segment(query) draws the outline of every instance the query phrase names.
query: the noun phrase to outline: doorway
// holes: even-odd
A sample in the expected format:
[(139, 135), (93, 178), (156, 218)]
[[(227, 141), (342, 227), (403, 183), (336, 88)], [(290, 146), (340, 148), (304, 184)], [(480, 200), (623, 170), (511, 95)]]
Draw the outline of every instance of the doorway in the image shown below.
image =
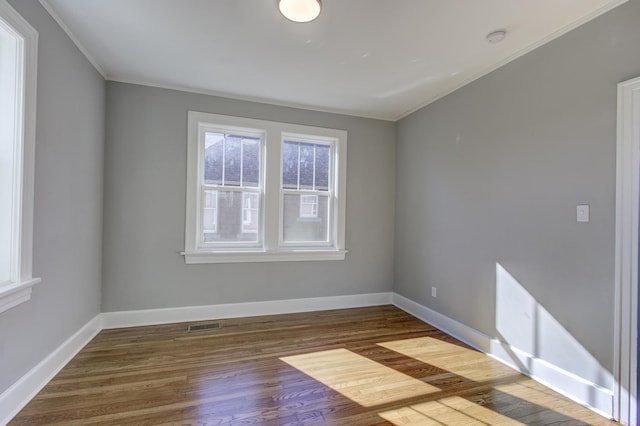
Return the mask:
[(616, 379), (614, 394), (614, 417), (623, 424), (637, 426), (638, 422), (638, 367), (638, 312), (638, 277), (639, 233), (640, 173), (640, 77), (618, 84), (618, 118), (616, 164), (616, 226), (615, 249), (615, 297), (616, 303), (614, 359), (614, 372)]

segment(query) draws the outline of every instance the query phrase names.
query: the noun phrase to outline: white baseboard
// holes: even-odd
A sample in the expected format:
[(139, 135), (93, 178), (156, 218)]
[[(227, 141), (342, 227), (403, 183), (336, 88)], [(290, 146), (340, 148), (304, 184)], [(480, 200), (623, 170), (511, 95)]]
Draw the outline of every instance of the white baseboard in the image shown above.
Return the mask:
[[(544, 360), (533, 356), (521, 350), (472, 328), (398, 294), (393, 293), (393, 304), (399, 308), (434, 326), (452, 336), (487, 354), (552, 389), (607, 418), (613, 418), (613, 390), (604, 388), (594, 383), (556, 366)], [(519, 365), (527, 365), (527, 370), (523, 370), (513, 360), (514, 355), (518, 360)], [(603, 369), (601, 373), (603, 377), (612, 374)]]
[[(612, 417), (613, 392), (508, 345), (400, 295), (393, 293), (369, 294), (311, 298), (160, 309), (101, 313), (95, 317), (36, 366), (0, 395), (0, 424), (6, 424), (100, 331), (104, 329), (217, 319), (304, 312), (393, 304), (409, 313), (508, 365), (606, 417)], [(514, 353), (522, 364), (528, 366), (529, 371), (522, 371), (512, 360)]]
[(99, 314), (91, 320), (15, 383), (0, 395), (0, 425), (6, 424), (53, 378), (101, 329), (101, 319)]
[(107, 312), (102, 314), (102, 324), (104, 329), (130, 327), (205, 320), (291, 313), (383, 305), (392, 303), (392, 293), (381, 293), (309, 298), (214, 305), (129, 311)]
[(36, 366), (0, 395), (0, 425), (6, 424), (97, 334), (103, 329), (120, 328), (124, 327), (163, 324), (178, 322), (281, 314), (383, 305), (392, 303), (392, 292), (370, 294), (324, 297), (216, 305), (103, 313), (96, 316)]

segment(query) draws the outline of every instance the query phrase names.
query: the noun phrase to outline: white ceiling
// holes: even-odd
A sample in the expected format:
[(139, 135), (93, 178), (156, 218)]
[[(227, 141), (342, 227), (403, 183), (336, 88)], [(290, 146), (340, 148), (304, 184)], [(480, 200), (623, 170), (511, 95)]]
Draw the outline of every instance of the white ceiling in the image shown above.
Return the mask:
[[(622, 3), (627, 0), (323, 0), (323, 9), (319, 19), (307, 24), (292, 23), (279, 14), (275, 0), (40, 0), (106, 79), (215, 94), (231, 97), (390, 120), (395, 120), (483, 75), (501, 65)], [(484, 38), (491, 30), (506, 29), (509, 35), (501, 44), (490, 44)]]

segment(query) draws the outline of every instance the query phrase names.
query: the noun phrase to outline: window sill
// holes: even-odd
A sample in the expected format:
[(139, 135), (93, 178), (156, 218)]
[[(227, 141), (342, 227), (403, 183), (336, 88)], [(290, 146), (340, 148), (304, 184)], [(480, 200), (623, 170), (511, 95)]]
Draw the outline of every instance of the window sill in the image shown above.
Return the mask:
[(11, 284), (0, 287), (0, 313), (27, 301), (31, 298), (32, 287), (42, 280), (39, 278), (34, 278), (26, 281)]
[(264, 251), (243, 251), (211, 252), (185, 252), (181, 253), (185, 258), (185, 264), (225, 263), (273, 262), (290, 261), (321, 261), (344, 260), (347, 250), (319, 250), (293, 250), (268, 252)]

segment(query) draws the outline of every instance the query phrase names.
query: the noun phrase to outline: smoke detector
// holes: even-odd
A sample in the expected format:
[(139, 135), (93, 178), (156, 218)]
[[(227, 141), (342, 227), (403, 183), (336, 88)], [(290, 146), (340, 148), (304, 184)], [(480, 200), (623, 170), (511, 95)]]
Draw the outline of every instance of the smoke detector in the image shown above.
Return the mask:
[(504, 40), (506, 37), (507, 32), (503, 29), (499, 29), (501, 30), (496, 30), (491, 32), (486, 36), (486, 40), (490, 43), (495, 44), (500, 42)]

